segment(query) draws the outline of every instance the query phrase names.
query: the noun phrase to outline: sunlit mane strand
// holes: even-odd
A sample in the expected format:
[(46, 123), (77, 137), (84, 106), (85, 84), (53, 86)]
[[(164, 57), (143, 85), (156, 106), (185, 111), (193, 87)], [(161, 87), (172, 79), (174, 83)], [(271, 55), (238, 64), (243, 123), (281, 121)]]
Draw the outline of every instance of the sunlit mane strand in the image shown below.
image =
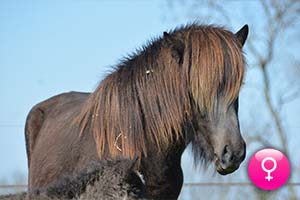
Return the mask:
[(219, 28), (203, 27), (191, 32), (190, 40), (191, 40), (190, 54), (191, 60), (189, 78), (192, 90), (192, 94), (194, 98), (201, 110), (205, 110), (211, 112), (213, 108), (213, 103), (220, 97), (225, 100), (225, 105), (229, 106), (237, 97), (242, 83), (244, 72), (244, 66), (243, 57), (240, 46), (237, 40), (231, 32)]
[(210, 26), (191, 25), (176, 30), (153, 42), (142, 50), (118, 65), (115, 71), (106, 77), (89, 97), (76, 121), (81, 126), (81, 134), (91, 130), (95, 139), (98, 154), (101, 159), (106, 153), (112, 157), (120, 155), (130, 158), (141, 155), (147, 156), (149, 145), (156, 146), (159, 151), (175, 140), (183, 138), (182, 131), (183, 126), (186, 122), (191, 120), (192, 112), (191, 100), (195, 101), (200, 110), (211, 112), (213, 103), (219, 97), (224, 98), (227, 106), (238, 96), (244, 73), (243, 58), (240, 45), (232, 33), (223, 29)]

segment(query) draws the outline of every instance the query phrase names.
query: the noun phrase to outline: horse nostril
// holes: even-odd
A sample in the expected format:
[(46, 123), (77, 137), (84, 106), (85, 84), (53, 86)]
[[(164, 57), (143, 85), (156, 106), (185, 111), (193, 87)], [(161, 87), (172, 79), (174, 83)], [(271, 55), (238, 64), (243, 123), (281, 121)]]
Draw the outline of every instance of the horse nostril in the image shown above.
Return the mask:
[(226, 146), (225, 144), (224, 150), (223, 148), (221, 160), (223, 164), (227, 164), (231, 162), (232, 162), (233, 158), (233, 156), (232, 152), (227, 144)]

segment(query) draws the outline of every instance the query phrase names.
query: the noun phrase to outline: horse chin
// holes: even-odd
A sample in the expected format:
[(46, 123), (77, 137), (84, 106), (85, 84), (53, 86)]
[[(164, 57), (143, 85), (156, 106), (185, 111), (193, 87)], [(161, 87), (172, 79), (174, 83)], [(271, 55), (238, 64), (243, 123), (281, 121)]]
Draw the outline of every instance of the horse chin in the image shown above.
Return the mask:
[(238, 169), (239, 167), (239, 163), (238, 165), (230, 166), (226, 167), (221, 164), (223, 163), (220, 163), (218, 159), (215, 159), (215, 168), (218, 173), (222, 175), (226, 175), (232, 173)]
[(238, 167), (230, 167), (225, 169), (221, 167), (223, 166), (220, 165), (216, 165), (216, 170), (219, 174), (224, 175), (226, 175), (232, 173), (238, 169)]

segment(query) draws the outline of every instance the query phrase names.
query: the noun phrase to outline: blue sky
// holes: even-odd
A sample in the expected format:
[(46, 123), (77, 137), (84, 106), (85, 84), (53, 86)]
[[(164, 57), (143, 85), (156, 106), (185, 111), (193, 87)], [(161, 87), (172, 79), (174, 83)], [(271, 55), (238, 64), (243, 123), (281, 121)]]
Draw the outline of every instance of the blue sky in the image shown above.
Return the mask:
[[(78, 0), (68, 1), (25, 1), (13, 1), (0, 1), (0, 90), (1, 94), (0, 107), (0, 156), (1, 160), (0, 171), (0, 177), (12, 178), (12, 174), (16, 171), (20, 171), (27, 175), (27, 162), (25, 150), (24, 127), (26, 116), (31, 108), (37, 103), (59, 93), (71, 91), (93, 91), (103, 76), (109, 72), (112, 65), (116, 64), (122, 57), (132, 52), (152, 38), (159, 36), (165, 31), (173, 28), (181, 24), (185, 24), (189, 20), (178, 18), (171, 20), (165, 20), (164, 16), (168, 14), (164, 1), (155, 0), (151, 1), (82, 1)], [(288, 108), (294, 118), (300, 110), (298, 104), (294, 103)], [(237, 31), (247, 20), (238, 20), (231, 31)], [(253, 98), (250, 91), (243, 99), (245, 103)], [(244, 161), (243, 168), (240, 173), (245, 177), (246, 164)], [(291, 132), (295, 134), (300, 128), (294, 126)], [(248, 70), (249, 74), (256, 74), (255, 70)], [(298, 124), (300, 120), (294, 120), (292, 124)], [(187, 155), (183, 158), (187, 160)], [(228, 176), (232, 178), (233, 174)]]
[(163, 23), (161, 9), (162, 4), (157, 1), (131, 1), (123, 3), (122, 1), (104, 1), (100, 3), (95, 1), (49, 1), (13, 1), (0, 1), (0, 81), (1, 101), (0, 108), (1, 112), (0, 121), (0, 158), (6, 161), (0, 164), (0, 177), (8, 176), (18, 169), (27, 174), (27, 165), (24, 138), (24, 125), (27, 113), (37, 103), (61, 92), (76, 91), (92, 91), (105, 74), (110, 71), (110, 67), (118, 62), (121, 58), (147, 42), (151, 38), (161, 35), (163, 31), (175, 27), (175, 22)]

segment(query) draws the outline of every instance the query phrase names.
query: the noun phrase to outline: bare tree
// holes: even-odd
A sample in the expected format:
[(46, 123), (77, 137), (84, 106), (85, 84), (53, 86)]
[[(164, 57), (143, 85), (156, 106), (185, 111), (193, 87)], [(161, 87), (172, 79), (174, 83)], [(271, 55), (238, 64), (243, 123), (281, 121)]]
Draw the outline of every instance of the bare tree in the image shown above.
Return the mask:
[[(268, 119), (264, 121), (264, 126), (254, 134), (248, 133), (247, 138), (251, 141), (255, 141), (267, 146), (271, 145), (266, 135), (260, 134), (267, 129), (273, 128), (272, 134), (277, 138), (280, 143), (280, 147), (288, 156), (291, 155), (288, 143), (288, 131), (284, 126), (284, 118), (282, 112), (282, 108), (292, 101), (299, 100), (300, 94), (300, 56), (293, 51), (293, 45), (300, 42), (300, 0), (287, 0), (283, 1), (279, 0), (233, 1), (193, 0), (187, 1), (179, 0), (177, 1), (168, 1), (169, 8), (180, 7), (182, 12), (187, 11), (185, 14), (189, 17), (200, 17), (209, 21), (215, 21), (231, 25), (240, 23), (242, 17), (250, 26), (250, 37), (246, 44), (247, 52), (249, 52), (251, 59), (248, 66), (259, 70), (261, 74), (261, 87), (258, 88), (262, 95), (263, 102), (269, 113)], [(296, 194), (293, 187), (289, 186), (290, 199), (296, 199)], [(284, 60), (281, 58), (289, 58)], [(278, 67), (280, 72), (278, 74)]]

